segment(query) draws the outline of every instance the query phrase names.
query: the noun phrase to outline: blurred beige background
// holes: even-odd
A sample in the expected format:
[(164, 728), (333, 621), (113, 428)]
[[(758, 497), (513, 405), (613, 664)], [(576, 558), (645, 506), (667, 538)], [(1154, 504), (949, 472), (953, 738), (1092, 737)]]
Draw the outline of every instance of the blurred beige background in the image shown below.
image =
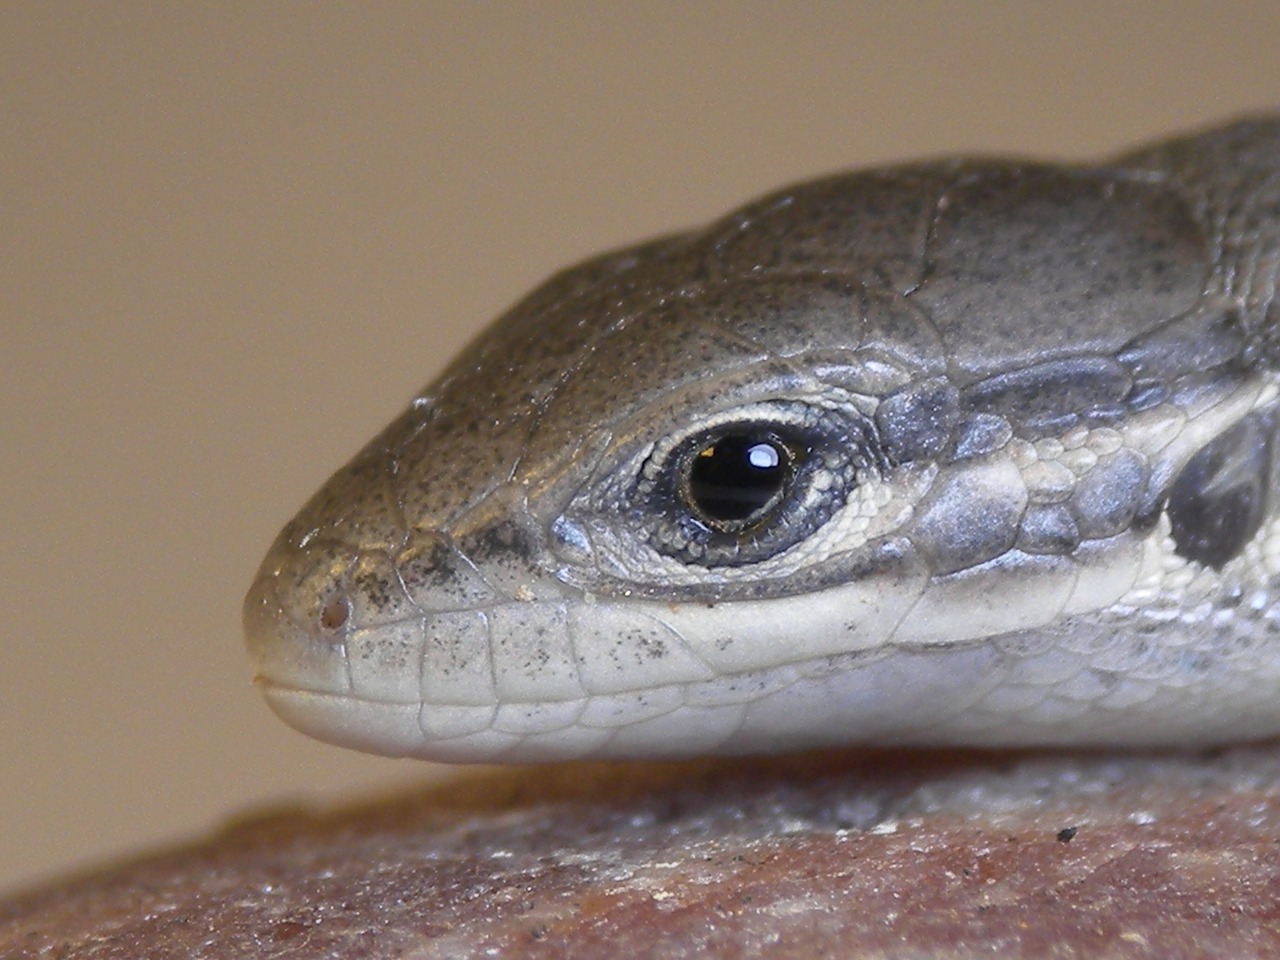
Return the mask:
[(268, 541), (304, 498), (407, 400), (482, 323), (554, 268), (595, 250), (705, 219), (763, 190), (816, 172), (925, 153), (978, 150), (1086, 157), (1241, 111), (1280, 106), (1280, 19), (1273, 3), (1023, 3), (617, 5), (10, 3), (0, 6), (0, 586), (0, 890), (204, 829), (237, 812), (281, 800), (357, 795), (427, 776), (427, 766), (362, 757), (304, 740), (270, 717), (251, 688), (240, 644), (239, 600)]

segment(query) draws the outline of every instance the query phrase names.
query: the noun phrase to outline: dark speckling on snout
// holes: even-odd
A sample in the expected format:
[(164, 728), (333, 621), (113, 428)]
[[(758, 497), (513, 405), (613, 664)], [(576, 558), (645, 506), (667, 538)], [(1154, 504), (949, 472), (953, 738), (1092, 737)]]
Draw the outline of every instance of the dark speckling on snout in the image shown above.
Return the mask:
[(484, 528), (469, 539), (466, 551), (467, 556), (479, 565), (497, 558), (515, 560), (527, 564), (533, 563), (539, 555), (539, 546), (525, 529), (512, 520), (501, 520)]

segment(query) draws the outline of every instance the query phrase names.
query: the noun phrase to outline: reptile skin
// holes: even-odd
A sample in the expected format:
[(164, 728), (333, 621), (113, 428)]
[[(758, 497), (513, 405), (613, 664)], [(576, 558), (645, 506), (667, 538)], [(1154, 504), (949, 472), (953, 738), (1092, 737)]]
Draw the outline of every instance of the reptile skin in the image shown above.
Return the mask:
[(328, 741), (380, 753), (479, 762), (775, 751), (844, 743), (1140, 745), (1211, 744), (1280, 734), (1280, 457), (1277, 370), (1280, 365), (1280, 118), (1257, 118), (1141, 149), (1091, 167), (979, 158), (926, 162), (831, 176), (770, 194), (705, 227), (596, 258), (556, 275), (496, 321), (308, 503), (272, 546), (245, 601), (249, 649), (267, 702), (289, 724)]

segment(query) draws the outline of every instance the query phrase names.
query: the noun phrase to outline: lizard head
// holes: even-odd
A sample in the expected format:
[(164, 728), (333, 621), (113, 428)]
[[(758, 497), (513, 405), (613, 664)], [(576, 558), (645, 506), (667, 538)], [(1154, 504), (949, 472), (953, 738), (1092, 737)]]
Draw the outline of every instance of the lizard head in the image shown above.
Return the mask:
[[(493, 324), (304, 507), (273, 545), (245, 602), (249, 644), (268, 702), (289, 722), (324, 739), (379, 752), (458, 760), (543, 759), (785, 749), (834, 743), (1125, 743), (1203, 740), (1280, 728), (1260, 687), (1224, 713), (1222, 695), (1259, 664), (1240, 653), (1266, 615), (1240, 616), (1216, 632), (1202, 622), (1266, 596), (1274, 389), (1258, 305), (1223, 278), (1224, 236), (1197, 192), (1192, 159), (1216, 146), (1191, 140), (1095, 168), (980, 160), (941, 162), (829, 177), (773, 194), (701, 229), (597, 258), (554, 277)], [(1189, 697), (1177, 662), (1190, 649), (1206, 660), (1203, 697)], [(1168, 620), (1169, 640), (1152, 652), (1151, 631)]]

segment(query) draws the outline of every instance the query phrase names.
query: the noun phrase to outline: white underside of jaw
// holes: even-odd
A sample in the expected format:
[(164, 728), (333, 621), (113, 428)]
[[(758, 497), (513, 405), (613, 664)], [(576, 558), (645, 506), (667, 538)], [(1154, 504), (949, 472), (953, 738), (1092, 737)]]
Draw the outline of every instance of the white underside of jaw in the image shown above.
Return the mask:
[(472, 706), (383, 702), (269, 685), (265, 691), (272, 708), (290, 724), (321, 739), (362, 750), (451, 762), (537, 761), (593, 757), (669, 757), (785, 750), (843, 744), (1096, 745), (1184, 745), (1274, 735), (1280, 731), (1274, 692), (1280, 682), (1280, 658), (1264, 650), (1247, 651), (1207, 675), (1181, 670), (1176, 650), (1145, 664), (1128, 651), (1108, 661), (1092, 649), (1067, 646), (1009, 652), (990, 642), (923, 650), (890, 650), (866, 659), (851, 655), (821, 658), (703, 683), (561, 701)]

